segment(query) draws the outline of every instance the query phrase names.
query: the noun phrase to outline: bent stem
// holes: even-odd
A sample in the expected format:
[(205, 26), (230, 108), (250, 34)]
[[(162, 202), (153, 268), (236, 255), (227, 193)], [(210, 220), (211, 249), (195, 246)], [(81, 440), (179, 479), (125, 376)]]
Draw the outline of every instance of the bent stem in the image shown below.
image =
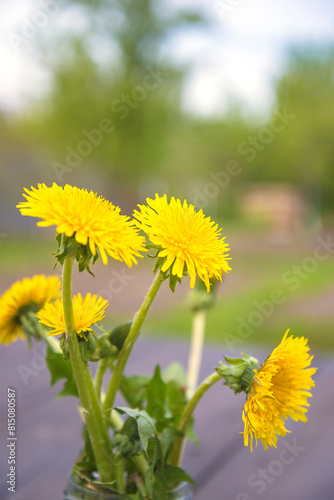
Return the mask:
[(81, 413), (85, 421), (93, 449), (96, 465), (102, 482), (109, 483), (114, 479), (114, 459), (110, 449), (109, 437), (102, 413), (93, 384), (88, 365), (81, 357), (75, 325), (72, 300), (72, 279), (73, 257), (67, 256), (65, 259), (63, 269), (63, 285), (62, 290), (64, 314), (66, 333), (71, 363), (82, 409)]
[(139, 336), (140, 330), (150, 308), (164, 280), (161, 270), (155, 278), (139, 310), (135, 315), (131, 328), (122, 348), (120, 353), (109, 384), (106, 394), (103, 406), (103, 410), (107, 419), (110, 420), (110, 414), (114, 403), (115, 397), (121, 383), (123, 372), (135, 342)]
[(199, 402), (208, 389), (214, 385), (217, 381), (221, 380), (221, 376), (215, 372), (205, 379), (195, 392), (193, 396), (187, 404), (183, 412), (178, 430), (182, 433), (182, 436), (176, 438), (172, 449), (170, 463), (173, 466), (180, 466), (182, 459), (184, 444), (186, 439), (185, 435), (191, 418), (196, 407)]
[(187, 379), (187, 395), (189, 399), (192, 397), (195, 392), (198, 380), (201, 363), (203, 348), (205, 332), (205, 326), (207, 311), (202, 309), (195, 312), (193, 317), (193, 321), (191, 341), (190, 351), (188, 364)]

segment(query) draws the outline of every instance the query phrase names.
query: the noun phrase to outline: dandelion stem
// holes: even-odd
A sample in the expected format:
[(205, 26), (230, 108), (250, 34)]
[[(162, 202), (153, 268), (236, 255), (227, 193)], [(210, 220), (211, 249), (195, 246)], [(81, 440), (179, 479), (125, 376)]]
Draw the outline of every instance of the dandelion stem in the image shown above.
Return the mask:
[(98, 399), (100, 399), (103, 380), (103, 378), (108, 368), (109, 364), (109, 360), (106, 356), (106, 358), (101, 358), (98, 364), (97, 369), (94, 380), (94, 385)]
[(116, 462), (116, 480), (117, 488), (120, 493), (124, 493), (125, 491), (124, 469), (124, 461), (122, 457), (120, 457)]
[(221, 376), (215, 372), (205, 379), (195, 392), (193, 396), (187, 404), (182, 414), (178, 431), (179, 430), (183, 435), (175, 439), (171, 454), (170, 464), (174, 466), (179, 466), (182, 462), (182, 457), (184, 446), (185, 439), (185, 434), (194, 411), (197, 405), (203, 396), (207, 391), (211, 387), (218, 381), (221, 380)]
[(65, 259), (63, 269), (63, 284), (62, 291), (64, 315), (67, 341), (75, 380), (78, 391), (82, 411), (91, 442), (98, 471), (102, 482), (107, 483), (112, 482), (114, 475), (114, 459), (110, 449), (110, 444), (107, 429), (93, 383), (87, 362), (82, 359), (79, 347), (74, 318), (72, 299), (72, 279), (73, 257), (68, 255)]
[(195, 312), (193, 318), (193, 323), (191, 341), (189, 359), (188, 363), (187, 382), (188, 389), (187, 390), (187, 395), (189, 399), (192, 397), (195, 392), (197, 385), (201, 363), (203, 348), (205, 332), (205, 324), (207, 312), (203, 309)]
[(135, 342), (139, 336), (140, 330), (150, 308), (164, 280), (162, 273), (160, 271), (155, 278), (140, 308), (134, 317), (131, 328), (120, 353), (109, 384), (106, 394), (103, 406), (103, 410), (108, 420), (110, 419), (110, 413), (112, 409), (117, 391), (118, 391), (122, 378), (123, 372)]

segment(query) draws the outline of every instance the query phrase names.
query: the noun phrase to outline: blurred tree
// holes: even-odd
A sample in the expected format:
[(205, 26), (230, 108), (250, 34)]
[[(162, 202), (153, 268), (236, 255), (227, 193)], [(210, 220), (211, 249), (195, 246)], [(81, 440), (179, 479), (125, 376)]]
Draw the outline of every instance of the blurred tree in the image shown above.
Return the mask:
[(163, 163), (176, 121), (180, 119), (180, 90), (185, 68), (179, 68), (162, 52), (162, 46), (177, 29), (205, 23), (203, 18), (194, 13), (169, 13), (158, 0), (70, 0), (67, 6), (73, 18), (82, 21), (83, 28), (68, 32), (61, 31), (57, 39), (54, 33), (44, 47), (45, 59), (52, 76), (51, 90), (39, 110), (34, 109), (28, 120), (30, 136), (54, 156), (53, 166), (57, 180), (66, 182), (66, 174), (87, 164), (113, 174), (113, 182), (135, 183)]
[(254, 163), (253, 176), (267, 180), (284, 181), (289, 181), (297, 184), (313, 204), (322, 214), (334, 210), (334, 145), (333, 141), (334, 129), (334, 48), (314, 48), (304, 47), (291, 50), (287, 67), (284, 73), (277, 83), (277, 100), (276, 109), (271, 118), (271, 124), (276, 111), (288, 117), (286, 123), (275, 121), (283, 125), (282, 131), (273, 133), (273, 138), (269, 144), (262, 144), (265, 148), (258, 155)]

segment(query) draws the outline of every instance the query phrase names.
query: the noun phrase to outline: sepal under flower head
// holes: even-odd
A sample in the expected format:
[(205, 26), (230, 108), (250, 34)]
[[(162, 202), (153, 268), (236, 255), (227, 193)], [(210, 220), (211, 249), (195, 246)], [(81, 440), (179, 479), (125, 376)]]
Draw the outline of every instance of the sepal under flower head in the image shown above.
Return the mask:
[(259, 363), (257, 359), (242, 352), (242, 358), (232, 358), (224, 356), (227, 366), (221, 361), (220, 366), (215, 369), (225, 381), (225, 385), (229, 386), (235, 393), (246, 392), (251, 385), (255, 370), (259, 367)]
[(97, 252), (94, 256), (88, 245), (83, 245), (77, 242), (74, 237), (69, 238), (64, 234), (58, 234), (56, 238), (58, 242), (59, 246), (58, 250), (54, 253), (57, 263), (63, 264), (66, 257), (71, 254), (74, 254), (78, 264), (79, 273), (85, 270), (90, 274), (94, 276), (90, 269), (90, 264), (95, 264), (95, 263), (99, 256)]

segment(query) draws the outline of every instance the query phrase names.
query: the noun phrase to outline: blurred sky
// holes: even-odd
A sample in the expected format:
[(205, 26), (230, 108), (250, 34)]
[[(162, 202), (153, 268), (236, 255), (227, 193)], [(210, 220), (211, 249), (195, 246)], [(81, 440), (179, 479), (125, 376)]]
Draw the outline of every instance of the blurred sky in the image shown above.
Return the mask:
[[(183, 102), (186, 110), (204, 115), (219, 113), (227, 109), (234, 100), (240, 100), (246, 109), (261, 114), (269, 110), (273, 97), (272, 83), (280, 74), (284, 65), (287, 47), (294, 43), (325, 43), (334, 41), (334, 0), (160, 0), (157, 5), (166, 12), (178, 9), (198, 7), (212, 22), (210, 29), (190, 29), (179, 31), (165, 43), (161, 51), (181, 64), (191, 64), (185, 84)], [(43, 95), (43, 89), (48, 89), (49, 75), (45, 69), (36, 43), (39, 35), (50, 33), (57, 28), (66, 29), (70, 26), (79, 29), (85, 22), (66, 6), (68, 0), (0, 0), (0, 25), (1, 33), (0, 56), (1, 73), (0, 86), (0, 107), (17, 112), (23, 107), (31, 94)], [(47, 4), (51, 5), (52, 14), (43, 15)]]

